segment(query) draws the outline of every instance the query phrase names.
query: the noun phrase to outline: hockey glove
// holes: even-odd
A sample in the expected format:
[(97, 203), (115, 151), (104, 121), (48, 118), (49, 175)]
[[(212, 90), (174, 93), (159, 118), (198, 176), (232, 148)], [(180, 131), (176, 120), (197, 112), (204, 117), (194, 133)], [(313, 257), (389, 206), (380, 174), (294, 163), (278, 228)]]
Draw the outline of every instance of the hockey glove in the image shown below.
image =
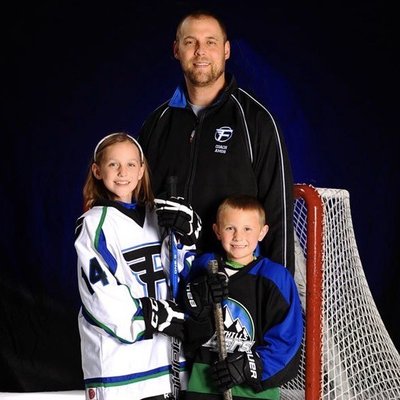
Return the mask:
[(194, 318), (199, 319), (207, 318), (211, 314), (214, 303), (222, 303), (220, 302), (228, 297), (228, 281), (226, 275), (222, 273), (215, 274), (208, 274), (196, 278), (191, 282), (187, 284), (186, 289), (183, 295), (183, 299), (185, 308)]
[(222, 392), (238, 384), (245, 383), (251, 387), (255, 392), (259, 392), (263, 390), (261, 383), (262, 363), (257, 353), (250, 350), (247, 352), (236, 352), (227, 356), (224, 360), (218, 361), (210, 367), (212, 375), (216, 383), (218, 390)]
[(195, 319), (189, 316), (185, 321), (185, 333), (183, 343), (185, 354), (187, 358), (193, 358), (196, 354), (199, 347), (210, 339), (214, 335), (215, 331), (214, 323), (212, 318)]
[(184, 336), (184, 315), (178, 307), (173, 301), (163, 300), (156, 300), (150, 297), (144, 297), (140, 299), (142, 306), (146, 329), (146, 337), (151, 337), (154, 332), (160, 332), (170, 336), (176, 337), (182, 340)]
[(155, 199), (156, 210), (158, 217), (158, 222), (160, 226), (169, 229), (171, 229), (179, 235), (181, 243), (188, 246), (195, 244), (199, 238), (201, 230), (201, 220), (197, 213), (193, 209), (182, 197), (171, 197), (167, 200), (161, 199)]

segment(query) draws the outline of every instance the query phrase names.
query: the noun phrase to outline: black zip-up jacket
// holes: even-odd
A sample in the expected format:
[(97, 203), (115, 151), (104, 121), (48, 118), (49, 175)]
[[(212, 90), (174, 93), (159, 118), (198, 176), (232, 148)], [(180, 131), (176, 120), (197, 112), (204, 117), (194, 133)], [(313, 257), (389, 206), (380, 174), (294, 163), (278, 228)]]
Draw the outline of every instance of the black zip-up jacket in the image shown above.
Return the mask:
[(160, 106), (146, 119), (139, 133), (139, 140), (150, 166), (153, 189), (157, 197), (165, 195), (168, 176), (176, 175), (178, 179), (177, 195), (184, 197), (193, 207), (201, 217), (203, 225), (202, 236), (197, 246), (200, 251), (219, 251), (220, 246), (212, 230), (212, 224), (215, 220), (216, 210), (220, 202), (229, 195), (241, 193), (256, 196), (265, 207), (269, 231), (260, 246), (261, 254), (285, 266), (294, 274), (293, 191), (293, 177), (285, 143), (276, 123), (269, 111), (253, 97), (237, 86), (235, 77), (228, 75), (226, 86), (214, 103), (199, 112), (197, 117), (190, 107), (186, 90), (179, 86), (171, 99)]

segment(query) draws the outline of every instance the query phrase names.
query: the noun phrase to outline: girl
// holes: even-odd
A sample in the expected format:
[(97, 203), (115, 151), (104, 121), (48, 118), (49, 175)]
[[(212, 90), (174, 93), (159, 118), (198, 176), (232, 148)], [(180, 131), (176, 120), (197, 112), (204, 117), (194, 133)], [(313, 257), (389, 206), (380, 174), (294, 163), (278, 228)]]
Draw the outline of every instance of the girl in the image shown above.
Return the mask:
[[(161, 241), (154, 204), (154, 198), (150, 185), (148, 166), (140, 146), (134, 138), (124, 133), (114, 133), (102, 139), (95, 148), (92, 161), (84, 187), (85, 207), (87, 211), (78, 219), (75, 246), (78, 258), (78, 282), (82, 306), (78, 317), (86, 398), (91, 400), (158, 399), (168, 398), (171, 392), (170, 371), (171, 336), (182, 339), (184, 316), (173, 302), (168, 300), (168, 288), (160, 257)], [(185, 373), (181, 371), (182, 389), (185, 389)]]

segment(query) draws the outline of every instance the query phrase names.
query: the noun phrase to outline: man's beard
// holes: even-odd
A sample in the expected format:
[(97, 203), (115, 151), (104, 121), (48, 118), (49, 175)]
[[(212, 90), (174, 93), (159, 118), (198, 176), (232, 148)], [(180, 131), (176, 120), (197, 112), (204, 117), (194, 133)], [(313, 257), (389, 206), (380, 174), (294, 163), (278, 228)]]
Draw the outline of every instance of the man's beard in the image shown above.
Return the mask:
[(196, 87), (205, 87), (213, 83), (219, 79), (224, 72), (223, 68), (219, 69), (215, 69), (211, 68), (211, 71), (203, 72), (205, 71), (196, 71), (193, 69), (188, 69), (185, 71), (185, 75), (192, 85)]

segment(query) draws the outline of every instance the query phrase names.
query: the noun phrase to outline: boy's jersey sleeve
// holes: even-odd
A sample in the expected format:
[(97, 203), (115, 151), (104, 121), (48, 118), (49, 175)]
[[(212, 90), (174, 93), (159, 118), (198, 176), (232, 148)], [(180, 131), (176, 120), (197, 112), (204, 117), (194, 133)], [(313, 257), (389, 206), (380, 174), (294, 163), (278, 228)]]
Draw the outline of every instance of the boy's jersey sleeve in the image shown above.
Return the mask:
[(98, 218), (88, 218), (79, 219), (79, 232), (74, 243), (77, 255), (77, 272), (78, 284), (82, 305), (82, 313), (88, 321), (102, 329), (122, 342), (131, 343), (143, 339), (145, 327), (140, 301), (132, 294), (132, 287), (129, 283), (129, 273), (123, 275), (123, 270), (129, 267), (126, 263), (121, 252), (111, 238), (107, 238), (102, 228)]
[[(290, 273), (285, 270), (284, 278), (276, 282), (276, 304), (287, 303), (284, 307), (278, 306), (275, 311), (271, 310), (273, 315), (273, 321), (271, 321), (271, 314), (265, 317), (270, 321), (268, 329), (264, 332), (263, 345), (257, 346), (256, 350), (260, 357), (263, 365), (262, 382), (264, 389), (268, 388), (280, 386), (296, 376), (299, 366), (303, 333), (303, 322), (301, 305), (296, 285)], [(266, 310), (270, 307), (265, 307)]]

